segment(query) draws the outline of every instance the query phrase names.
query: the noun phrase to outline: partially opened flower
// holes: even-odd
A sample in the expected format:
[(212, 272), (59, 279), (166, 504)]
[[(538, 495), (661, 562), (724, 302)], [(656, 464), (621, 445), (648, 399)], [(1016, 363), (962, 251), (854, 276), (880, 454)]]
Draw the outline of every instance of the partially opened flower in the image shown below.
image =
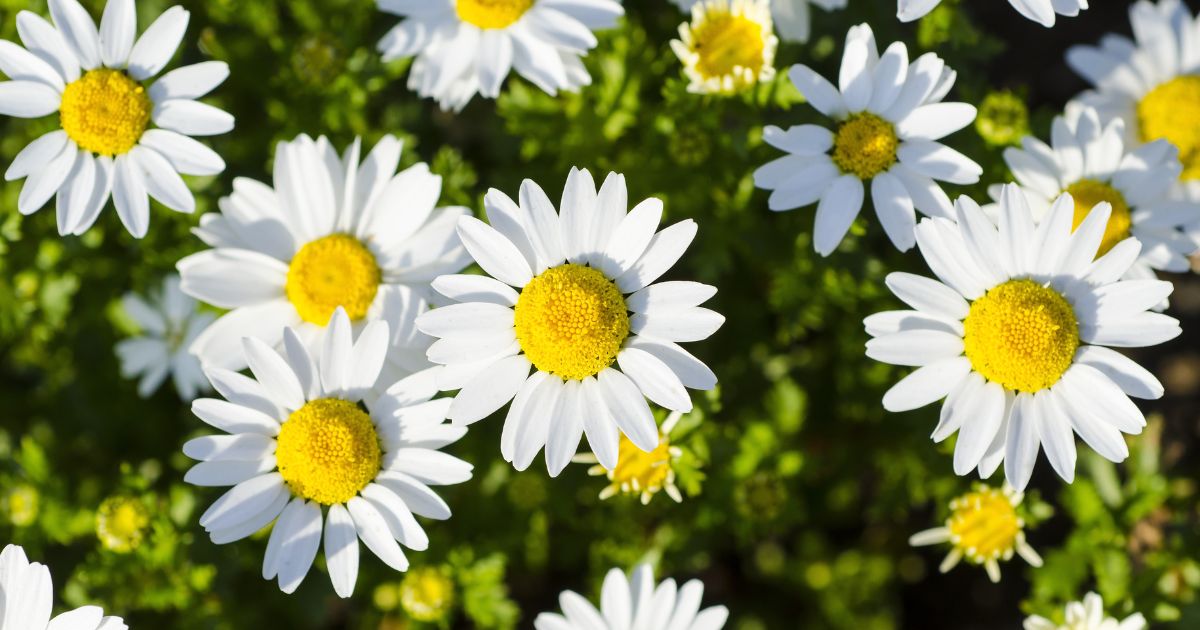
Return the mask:
[[(1072, 17), (1077, 16), (1080, 11), (1088, 8), (1088, 0), (1009, 0), (1009, 2), (1021, 15), (1046, 27), (1051, 27), (1055, 25), (1057, 15)], [(924, 16), (934, 9), (943, 0), (898, 0), (897, 9), (897, 18), (904, 22), (914, 21)]]
[(1120, 621), (1105, 614), (1101, 596), (1093, 592), (1086, 595), (1082, 602), (1070, 602), (1065, 609), (1064, 624), (1060, 625), (1038, 615), (1029, 616), (1024, 622), (1023, 630), (1144, 630), (1149, 626), (1141, 613), (1133, 614)]
[(682, 416), (681, 412), (672, 412), (659, 428), (659, 442), (657, 447), (648, 452), (641, 450), (625, 436), (621, 435), (616, 466), (606, 470), (592, 453), (578, 455), (572, 460), (579, 463), (593, 464), (588, 470), (588, 476), (605, 476), (609, 482), (599, 494), (599, 499), (604, 500), (622, 493), (639, 497), (642, 504), (647, 505), (658, 492), (664, 492), (676, 502), (682, 502), (683, 496), (676, 484), (676, 472), (673, 466), (683, 454), (682, 450), (671, 442), (670, 437)]
[(974, 490), (954, 499), (950, 504), (951, 513), (944, 526), (922, 531), (910, 537), (909, 543), (914, 546), (950, 544), (951, 550), (939, 567), (940, 572), (947, 573), (965, 558), (969, 563), (983, 566), (992, 582), (1000, 582), (1000, 562), (1011, 560), (1015, 552), (1033, 567), (1042, 567), (1042, 557), (1026, 542), (1024, 520), (1017, 511), (1025, 496), (1006, 484), (1001, 491), (980, 483)]
[(379, 320), (367, 324), (354, 342), (349, 318), (339, 306), (322, 336), (319, 352), (311, 353), (294, 329), (285, 330), (283, 355), (259, 339), (244, 339), (246, 357), (255, 379), (222, 368), (206, 368), (213, 385), (225, 399), (199, 399), (191, 407), (198, 418), (228, 434), (199, 437), (184, 444), (184, 454), (201, 461), (186, 472), (185, 481), (200, 486), (234, 486), (208, 508), (198, 520), (215, 544), (225, 544), (246, 538), (274, 522), (263, 562), (263, 579), (277, 579), (281, 590), (291, 594), (307, 575), (323, 539), (326, 561), (335, 592), (343, 598), (352, 594), (358, 573), (360, 540), (389, 567), (402, 572), (410, 565), (400, 545), (417, 551), (427, 549), (429, 537), (413, 515), (440, 520), (450, 518), (450, 508), (429, 487), (461, 483), (471, 478), (472, 465), (437, 450), (462, 438), (467, 429), (443, 424), (449, 399), (430, 400), (429, 371), (396, 382), (378, 399), (369, 395), (385, 359), (388, 336), (387, 324)]
[(635, 569), (630, 580), (620, 569), (615, 568), (609, 571), (603, 583), (599, 609), (577, 593), (568, 590), (560, 594), (561, 613), (541, 613), (534, 620), (535, 630), (621, 630), (638, 629), (693, 630), (718, 630), (724, 627), (728, 617), (728, 609), (724, 606), (715, 606), (699, 610), (705, 586), (698, 580), (691, 580), (677, 588), (675, 581), (669, 578), (656, 586), (651, 565), (643, 564)]
[(26, 179), (17, 204), (22, 215), (36, 212), (57, 194), (57, 223), (60, 234), (81, 234), (90, 228), (111, 196), (121, 222), (135, 238), (145, 236), (149, 223), (149, 195), (172, 210), (189, 213), (195, 210), (195, 199), (180, 175), (212, 175), (224, 171), (224, 161), (211, 149), (190, 137), (223, 134), (233, 129), (233, 117), (212, 106), (196, 101), (224, 82), (229, 72), (225, 62), (209, 61), (176, 69), (152, 81), (171, 61), (185, 33), (190, 14), (178, 5), (166, 11), (135, 41), (137, 21), (134, 0), (108, 0), (99, 28), (77, 0), (48, 0), (53, 25), (29, 10), (17, 15), (17, 29), (24, 47), (0, 39), (0, 70), (12, 80), (0, 84), (0, 114), (33, 119), (58, 113), (61, 128), (40, 137), (18, 154), (4, 176), (7, 180)]
[[(780, 36), (784, 41), (793, 42), (808, 42), (811, 32), (811, 5), (815, 5), (826, 11), (838, 10), (846, 7), (847, 0), (769, 0), (772, 21)], [(672, 0), (683, 9), (689, 11), (703, 0)]]
[(190, 347), (205, 363), (236, 370), (247, 366), (240, 348), (243, 336), (257, 337), (276, 349), (281, 346), (284, 327), (293, 327), (301, 338), (311, 342), (319, 336), (337, 307), (344, 308), (356, 331), (372, 320), (386, 321), (392, 334), (380, 384), (385, 386), (408, 374), (426, 368), (425, 352), (431, 340), (413, 328), (415, 316), (427, 308), (432, 278), (462, 269), (470, 261), (455, 232), (456, 221), (469, 210), (461, 207), (437, 207), (443, 181), (422, 162), (397, 173), (402, 144), (394, 136), (384, 136), (360, 164), (360, 143), (356, 140), (340, 157), (324, 136), (315, 141), (304, 135), (277, 146), (274, 169), (274, 188), (244, 177), (234, 180), (234, 194), (220, 200), (221, 213), (204, 214), (195, 233), (212, 248), (179, 260), (183, 291), (194, 297), (230, 311), (206, 329)]
[(972, 123), (977, 111), (969, 104), (941, 102), (954, 83), (955, 75), (936, 54), (928, 53), (909, 64), (907, 47), (901, 42), (892, 43), (881, 57), (869, 25), (863, 24), (849, 29), (837, 88), (804, 64), (792, 67), (788, 75), (813, 107), (834, 121), (834, 129), (812, 124), (797, 125), (785, 130), (771, 125), (764, 129), (764, 141), (788, 154), (759, 168), (753, 175), (757, 187), (772, 191), (768, 203), (771, 210), (782, 211), (817, 203), (813, 240), (816, 251), (824, 257), (835, 251), (861, 210), (868, 181), (874, 210), (887, 235), (899, 250), (906, 251), (914, 245), (915, 208), (928, 216), (952, 216), (951, 203), (937, 182), (973, 184), (983, 172), (978, 164), (937, 140)]
[(707, 0), (693, 6), (691, 22), (682, 23), (679, 28), (680, 39), (671, 41), (671, 47), (683, 64), (685, 73), (690, 80), (689, 92), (729, 95), (751, 88), (761, 82), (770, 81), (775, 75), (774, 59), (778, 41), (772, 32), (771, 15), (765, 0)]
[(379, 9), (403, 18), (377, 45), (385, 60), (415, 57), (407, 86), (424, 97), (436, 99), (443, 109), (461, 110), (476, 94), (496, 99), (506, 78), (512, 70), (553, 96), (559, 91), (574, 91), (591, 83), (591, 77), (580, 59), (598, 44), (593, 31), (614, 28), (625, 10), (617, 0), (376, 0)]
[(882, 362), (919, 368), (886, 392), (882, 403), (889, 411), (907, 411), (945, 399), (933, 440), (941, 441), (958, 431), (953, 470), (962, 476), (977, 467), (982, 477), (989, 477), (1003, 460), (1007, 480), (1018, 490), (1024, 490), (1042, 446), (1052, 467), (1065, 481), (1073, 481), (1076, 458), (1075, 432), (1104, 458), (1120, 463), (1129, 455), (1122, 433), (1140, 434), (1146, 419), (1129, 397), (1160, 398), (1164, 388), (1150, 372), (1109, 347), (1140, 347), (1160, 344), (1181, 334), (1176, 319), (1149, 310), (1171, 294), (1172, 284), (1156, 280), (1123, 280), (1142, 249), (1137, 239), (1128, 238), (1097, 259), (1111, 213), (1108, 203), (1099, 203), (1074, 231), (1075, 204), (1069, 193), (1060, 196), (1040, 223), (1035, 223), (1023, 193), (1015, 184), (1004, 187), (999, 203), (999, 229), (972, 200), (962, 196), (956, 205), (958, 222), (940, 218), (923, 221), (915, 230), (921, 253), (939, 280), (906, 273), (890, 273), (886, 283), (897, 296), (915, 310), (878, 313), (867, 318), (867, 355)]
[(181, 399), (189, 401), (209, 386), (201, 368), (199, 359), (190, 353), (189, 348), (198, 335), (216, 319), (215, 314), (197, 310), (198, 303), (180, 290), (180, 276), (172, 274), (163, 279), (162, 289), (144, 298), (132, 293), (125, 295), (121, 302), (125, 311), (141, 329), (140, 335), (117, 342), (115, 350), (120, 362), (121, 375), (126, 378), (140, 377), (137, 390), (144, 399), (156, 391), (169, 374), (172, 378), (175, 388)]
[(717, 379), (708, 368), (676, 343), (704, 340), (722, 325), (724, 317), (699, 305), (715, 295), (716, 288), (687, 280), (652, 284), (680, 259), (696, 234), (696, 223), (688, 219), (657, 232), (664, 206), (659, 199), (647, 199), (629, 211), (624, 177), (611, 173), (598, 192), (589, 171), (571, 169), (558, 211), (537, 183), (527, 180), (520, 187), (519, 204), (494, 188), (484, 199), (490, 226), (472, 217), (462, 217), (458, 229), (464, 245), (489, 276), (452, 275), (436, 279), (434, 288), (460, 303), (425, 312), (417, 321), (418, 329), (440, 339), (429, 348), (429, 360), (443, 365), (438, 386), (446, 390), (460, 389), (448, 414), (457, 424), (470, 424), (488, 416), (512, 400), (504, 426), (500, 452), (520, 470), (526, 469), (544, 446), (550, 475), (557, 475), (575, 454), (584, 433), (600, 463), (610, 469), (617, 465), (620, 432), (642, 451), (652, 451), (659, 445), (659, 431), (645, 398), (676, 412), (693, 408), (687, 388), (712, 389)]
[(48, 567), (38, 563), (30, 563), (21, 547), (9, 544), (0, 555), (0, 630), (127, 630), (127, 626), (120, 617), (104, 616), (102, 609), (96, 606), (85, 606), (61, 614), (51, 619), (53, 596), (53, 587)]

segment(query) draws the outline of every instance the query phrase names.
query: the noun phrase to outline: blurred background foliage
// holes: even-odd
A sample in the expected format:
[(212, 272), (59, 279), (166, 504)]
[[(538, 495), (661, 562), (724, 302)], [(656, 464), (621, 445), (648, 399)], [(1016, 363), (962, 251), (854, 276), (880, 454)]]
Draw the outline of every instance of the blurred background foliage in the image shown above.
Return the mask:
[[(147, 239), (131, 240), (109, 209), (83, 238), (57, 237), (52, 208), (23, 219), (15, 210), (20, 182), (0, 184), (0, 541), (16, 542), (51, 567), (62, 606), (99, 603), (137, 628), (525, 628), (568, 587), (593, 597), (607, 568), (655, 561), (660, 576), (704, 579), (706, 603), (728, 605), (733, 629), (1015, 629), (1025, 614), (1060, 615), (1062, 604), (1096, 588), (1114, 614), (1140, 611), (1162, 628), (1200, 628), (1200, 513), (1197, 506), (1200, 282), (1180, 275), (1171, 310), (1184, 321), (1184, 336), (1137, 356), (1164, 379), (1168, 396), (1147, 406), (1154, 419), (1123, 466), (1081, 456), (1078, 481), (1066, 487), (1042, 464), (1033, 478), (1030, 541), (1047, 559), (1041, 571), (1009, 562), (998, 586), (972, 565), (937, 574), (943, 549), (912, 550), (906, 537), (945, 520), (948, 501), (972, 485), (951, 471), (952, 443), (931, 444), (936, 408), (885, 415), (879, 398), (903, 371), (864, 358), (863, 316), (899, 306), (883, 287), (883, 275), (895, 270), (925, 271), (918, 256), (896, 253), (866, 211), (835, 255), (821, 260), (811, 250), (812, 209), (773, 215), (751, 183), (753, 169), (777, 155), (760, 140), (763, 124), (795, 124), (817, 119), (784, 77), (736, 99), (690, 96), (667, 44), (684, 16), (665, 0), (626, 0), (628, 19), (586, 59), (595, 85), (555, 99), (512, 77), (498, 102), (476, 100), (459, 116), (444, 113), (405, 90), (407, 63), (381, 63), (373, 45), (394, 22), (366, 0), (185, 0), (193, 15), (182, 60), (224, 59), (233, 71), (212, 101), (237, 116), (237, 131), (211, 141), (229, 165), (220, 177), (191, 179), (199, 207), (192, 217), (156, 207)], [(474, 481), (445, 489), (455, 518), (429, 525), (432, 544), (404, 575), (365, 559), (354, 598), (336, 599), (319, 563), (295, 596), (285, 596), (259, 576), (265, 536), (217, 548), (196, 527), (198, 513), (218, 492), (182, 485), (184, 440), (205, 431), (168, 386), (146, 401), (119, 375), (112, 345), (132, 331), (116, 302), (127, 291), (147, 292), (200, 244), (188, 231), (240, 175), (268, 181), (274, 143), (300, 133), (327, 134), (337, 146), (390, 133), (406, 139), (405, 164), (426, 160), (445, 180), (443, 203), (479, 207), (489, 186), (512, 193), (529, 177), (556, 196), (570, 166), (626, 173), (634, 200), (656, 195), (666, 202), (667, 222), (695, 217), (701, 233), (674, 275), (719, 286), (713, 307), (729, 318), (718, 335), (692, 348), (722, 379), (671, 440), (685, 452), (678, 468), (682, 505), (660, 494), (645, 507), (633, 496), (597, 499), (606, 482), (577, 464), (552, 481), (539, 466), (518, 474), (498, 456), (500, 420), (479, 423), (451, 452), (476, 464)], [(1045, 134), (1051, 118), (1082, 85), (1061, 63), (1065, 47), (1127, 29), (1124, 2), (1109, 0), (1049, 31), (1021, 18), (1004, 2), (946, 2), (917, 25), (898, 24), (893, 0), (853, 0), (843, 13), (814, 12), (814, 40), (781, 46), (777, 66), (805, 63), (833, 77), (847, 27), (866, 20), (882, 43), (902, 39), (915, 51), (936, 50), (959, 72), (955, 97), (982, 107), (979, 122), (949, 141), (985, 166), (983, 183), (947, 192), (984, 198), (984, 184), (1008, 178), (999, 153), (1026, 132)], [(0, 161), (6, 163), (54, 120), (0, 120)], [(15, 13), (24, 8), (45, 13), (42, 0), (0, 0), (0, 37), (15, 39)], [(172, 2), (140, 0), (141, 27)], [(83, 0), (99, 16), (103, 0)]]

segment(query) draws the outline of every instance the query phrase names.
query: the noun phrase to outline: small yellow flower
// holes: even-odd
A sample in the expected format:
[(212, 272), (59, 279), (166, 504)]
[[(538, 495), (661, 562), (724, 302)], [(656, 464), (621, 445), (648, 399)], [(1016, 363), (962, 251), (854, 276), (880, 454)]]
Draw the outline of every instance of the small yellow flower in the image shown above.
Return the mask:
[(764, 0), (704, 0), (693, 5), (691, 22), (679, 26), (680, 39), (671, 41), (671, 47), (683, 64), (685, 73), (690, 80), (688, 91), (695, 93), (730, 95), (747, 89), (758, 83), (771, 80), (775, 75), (774, 61), (778, 40), (773, 33), (773, 24), (769, 4)]
[(138, 498), (117, 496), (106, 499), (98, 508), (96, 520), (96, 533), (102, 545), (109, 550), (119, 553), (129, 553), (141, 544), (149, 524), (149, 512)]
[(399, 587), (400, 603), (406, 613), (415, 620), (429, 622), (445, 619), (451, 610), (454, 600), (454, 583), (444, 568), (420, 567), (407, 572)]
[(594, 464), (587, 472), (592, 476), (606, 476), (610, 482), (600, 493), (599, 497), (604, 500), (619, 494), (638, 494), (643, 505), (648, 504), (656, 493), (663, 491), (677, 502), (682, 502), (682, 494), (675, 484), (676, 474), (672, 466), (682, 455), (683, 451), (670, 443), (670, 434), (682, 416), (680, 412), (672, 412), (660, 428), (659, 444), (653, 451), (647, 452), (641, 450), (622, 434), (620, 438), (617, 465), (610, 471), (599, 465), (594, 455), (585, 453), (574, 458), (575, 462)]
[(8, 491), (4, 498), (4, 511), (12, 525), (19, 527), (27, 527), (35, 522), (39, 509), (39, 495), (36, 488), (28, 484), (18, 484)]

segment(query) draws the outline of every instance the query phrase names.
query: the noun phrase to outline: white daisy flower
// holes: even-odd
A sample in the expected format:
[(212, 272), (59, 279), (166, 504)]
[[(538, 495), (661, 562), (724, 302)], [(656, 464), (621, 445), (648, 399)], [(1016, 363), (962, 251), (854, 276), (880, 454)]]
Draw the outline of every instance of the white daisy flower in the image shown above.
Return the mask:
[[(1088, 0), (1009, 0), (1010, 4), (1023, 16), (1048, 28), (1054, 26), (1056, 21), (1056, 15), (1075, 17), (1079, 12), (1088, 8)], [(923, 17), (940, 4), (941, 0), (898, 0), (897, 9), (897, 18), (903, 22), (911, 22)]]
[(117, 343), (115, 350), (120, 362), (121, 375), (126, 378), (140, 377), (137, 390), (144, 399), (156, 391), (168, 375), (172, 376), (175, 387), (181, 399), (189, 401), (209, 387), (198, 360), (187, 349), (200, 333), (216, 319), (214, 314), (197, 310), (197, 302), (180, 291), (180, 277), (173, 274), (165, 277), (161, 289), (144, 298), (134, 293), (125, 294), (121, 302), (123, 309), (141, 328), (142, 334)]
[(1142, 0), (1130, 6), (1129, 13), (1134, 40), (1118, 34), (1106, 34), (1098, 46), (1075, 46), (1068, 50), (1066, 63), (1095, 87), (1079, 95), (1079, 100), (1095, 108), (1103, 123), (1120, 118), (1125, 124), (1126, 142), (1131, 146), (1164, 138), (1178, 148), (1183, 171), (1177, 195), (1200, 201), (1200, 22), (1180, 0), (1162, 0), (1156, 4)]
[(57, 222), (60, 235), (81, 234), (90, 228), (111, 196), (121, 221), (132, 236), (142, 238), (149, 227), (149, 195), (172, 210), (189, 213), (195, 210), (195, 199), (180, 175), (213, 175), (224, 171), (225, 163), (213, 150), (189, 136), (221, 135), (233, 129), (234, 119), (226, 112), (197, 101), (223, 82), (230, 72), (225, 62), (209, 61), (176, 69), (151, 82), (172, 59), (186, 31), (190, 13), (177, 5), (163, 13), (137, 40), (135, 0), (108, 0), (99, 28), (77, 0), (48, 0), (53, 25), (29, 10), (17, 15), (17, 30), (25, 47), (0, 39), (0, 70), (12, 80), (0, 84), (0, 114), (24, 118), (36, 118), (58, 113), (61, 129), (43, 135), (19, 153), (4, 175), (7, 181), (26, 179), (18, 200), (19, 212), (32, 215), (57, 194)]
[(559, 599), (562, 613), (540, 613), (534, 621), (535, 630), (626, 630), (631, 629), (698, 630), (718, 630), (724, 627), (728, 617), (728, 609), (724, 606), (715, 606), (699, 610), (705, 586), (698, 580), (690, 580), (678, 589), (674, 580), (669, 578), (656, 586), (651, 565), (641, 564), (635, 570), (629, 580), (620, 569), (610, 569), (603, 583), (599, 610), (582, 596), (570, 590), (562, 592)]
[[(1050, 145), (1030, 136), (1022, 138), (1024, 149), (1010, 148), (1003, 153), (1006, 163), (1027, 196), (1035, 221), (1040, 221), (1060, 194), (1070, 193), (1075, 202), (1074, 227), (1078, 227), (1097, 203), (1108, 202), (1112, 211), (1098, 254), (1102, 256), (1127, 237), (1134, 236), (1142, 243), (1141, 254), (1129, 271), (1129, 278), (1155, 278), (1154, 270), (1185, 272), (1191, 267), (1187, 258), (1199, 247), (1181, 228), (1186, 224), (1200, 219), (1200, 203), (1172, 199), (1170, 193), (1182, 170), (1175, 147), (1163, 139), (1133, 148), (1125, 143), (1123, 119), (1114, 119), (1102, 126), (1095, 109), (1078, 103), (1070, 103), (1063, 114), (1053, 120)], [(996, 185), (988, 188), (992, 198), (999, 199), (1002, 186)]]
[(1065, 624), (1059, 625), (1043, 617), (1035, 615), (1028, 617), (1023, 624), (1024, 630), (1144, 630), (1149, 627), (1142, 614), (1136, 613), (1120, 621), (1105, 614), (1103, 608), (1103, 601), (1100, 595), (1094, 592), (1086, 594), (1082, 602), (1070, 602), (1065, 609)]
[(670, 41), (671, 47), (684, 66), (685, 73), (690, 80), (688, 91), (693, 93), (731, 95), (772, 79), (775, 75), (774, 61), (778, 40), (772, 32), (771, 13), (765, 0), (706, 0), (692, 7), (692, 20), (679, 25), (680, 39)]
[(1122, 433), (1140, 434), (1146, 419), (1129, 397), (1151, 399), (1161, 397), (1164, 388), (1152, 374), (1110, 347), (1142, 347), (1162, 343), (1181, 334), (1177, 319), (1147, 311), (1171, 294), (1172, 283), (1155, 280), (1121, 280), (1138, 258), (1141, 243), (1130, 237), (1096, 259), (1112, 209), (1101, 202), (1073, 232), (1074, 203), (1069, 194), (1060, 196), (1041, 223), (1035, 223), (1020, 187), (1009, 184), (1000, 196), (998, 229), (972, 200), (962, 196), (956, 205), (958, 223), (942, 217), (923, 221), (915, 230), (921, 253), (940, 281), (905, 273), (893, 273), (886, 278), (889, 289), (915, 310), (880, 313), (866, 318), (868, 356), (889, 364), (919, 367), (885, 394), (882, 405), (890, 411), (909, 411), (946, 398), (933, 439), (940, 442), (958, 430), (953, 469), (961, 476), (976, 467), (983, 478), (989, 477), (1003, 460), (1007, 480), (1018, 490), (1025, 489), (1041, 446), (1053, 468), (1067, 483), (1073, 480), (1076, 456), (1073, 431), (1103, 457), (1118, 463), (1129, 455)]
[(375, 0), (381, 10), (405, 18), (378, 43), (378, 49), (387, 61), (415, 56), (407, 86), (424, 97), (436, 99), (443, 109), (461, 110), (477, 93), (486, 98), (496, 98), (506, 77), (513, 70), (552, 96), (561, 90), (574, 91), (591, 83), (591, 77), (580, 59), (598, 44), (593, 31), (615, 27), (624, 10), (617, 0)]
[(758, 169), (753, 176), (757, 187), (773, 191), (768, 201), (770, 209), (781, 212), (818, 202), (813, 240), (816, 251), (825, 257), (834, 251), (858, 215), (864, 199), (864, 182), (869, 181), (874, 209), (891, 241), (903, 252), (914, 245), (915, 209), (931, 216), (952, 216), (951, 203), (936, 181), (967, 185), (977, 182), (983, 170), (978, 164), (937, 140), (972, 123), (977, 109), (965, 103), (941, 103), (957, 76), (937, 55), (927, 52), (910, 65), (905, 44), (895, 41), (880, 57), (871, 28), (866, 23), (849, 29), (837, 88), (804, 64), (792, 67), (788, 75), (813, 107), (836, 122), (834, 130), (812, 124), (796, 125), (786, 130), (771, 125), (764, 129), (764, 141), (789, 154)]
[(349, 318), (340, 306), (332, 317), (318, 352), (311, 354), (295, 329), (286, 329), (282, 355), (260, 340), (246, 337), (244, 349), (254, 379), (220, 368), (205, 368), (213, 386), (227, 399), (199, 399), (191, 408), (201, 420), (229, 434), (196, 438), (183, 445), (184, 454), (201, 462), (188, 471), (184, 480), (198, 486), (233, 486), (198, 519), (215, 544), (226, 544), (251, 536), (274, 521), (263, 562), (263, 579), (277, 579), (281, 591), (292, 594), (308, 573), (323, 538), (327, 566), (336, 594), (346, 598), (354, 591), (359, 561), (358, 538), (389, 567), (402, 572), (410, 566), (400, 545), (419, 551), (428, 548), (428, 536), (413, 515), (439, 520), (450, 518), (450, 508), (428, 486), (459, 484), (471, 478), (472, 465), (437, 450), (462, 438), (467, 429), (443, 424), (449, 399), (430, 400), (433, 391), (428, 371), (394, 383), (381, 398), (367, 397), (383, 365), (389, 326), (380, 320), (367, 324), (354, 342)]
[(120, 617), (104, 616), (102, 609), (96, 606), (85, 606), (59, 615), (51, 619), (53, 592), (51, 576), (47, 567), (38, 563), (30, 563), (21, 547), (10, 543), (0, 554), (0, 630), (127, 630), (127, 626)]
[[(810, 5), (814, 5), (826, 11), (840, 10), (846, 7), (847, 0), (769, 0), (772, 21), (783, 41), (804, 43), (808, 41), (811, 33), (811, 9)], [(703, 0), (672, 0), (683, 10), (690, 11)]]
[(513, 399), (504, 424), (501, 452), (519, 470), (525, 470), (544, 446), (549, 473), (555, 477), (571, 460), (584, 433), (600, 463), (611, 470), (617, 463), (620, 431), (644, 452), (656, 449), (660, 433), (645, 398), (671, 410), (686, 412), (693, 407), (685, 387), (704, 390), (714, 388), (717, 378), (705, 365), (676, 344), (708, 338), (725, 322), (720, 314), (698, 306), (716, 294), (715, 287), (684, 281), (651, 284), (678, 261), (698, 231), (694, 220), (684, 220), (656, 233), (664, 207), (659, 199), (649, 198), (627, 212), (627, 190), (623, 176), (610, 173), (598, 193), (589, 171), (571, 169), (558, 211), (537, 183), (527, 180), (520, 186), (519, 205), (498, 190), (489, 190), (484, 201), (491, 226), (471, 217), (460, 218), (458, 228), (463, 243), (488, 276), (448, 275), (434, 280), (434, 289), (459, 302), (421, 314), (416, 327), (439, 340), (429, 348), (428, 359), (443, 366), (438, 386), (444, 390), (460, 389), (447, 416), (460, 425), (482, 420)]
[(386, 385), (407, 374), (429, 367), (424, 354), (431, 340), (414, 329), (412, 322), (434, 293), (428, 286), (433, 277), (463, 269), (470, 261), (455, 232), (456, 221), (469, 210), (461, 207), (436, 208), (443, 181), (422, 162), (396, 174), (402, 147), (397, 138), (385, 135), (360, 165), (360, 142), (356, 140), (340, 158), (327, 140), (304, 137), (278, 144), (274, 166), (274, 189), (251, 179), (235, 179), (233, 194), (220, 200), (221, 212), (204, 215), (195, 233), (212, 248), (189, 256), (178, 262), (184, 293), (230, 311), (203, 332), (190, 347), (206, 363), (237, 370), (246, 366), (240, 351), (242, 337), (257, 337), (273, 347), (280, 347), (284, 326), (294, 327), (304, 340), (315, 340), (337, 306), (345, 308), (357, 331), (368, 321), (385, 320), (393, 334), (381, 383)]
[(1043, 559), (1026, 541), (1024, 521), (1016, 510), (1025, 496), (1007, 484), (1000, 490), (979, 483), (972, 491), (954, 499), (950, 504), (951, 513), (944, 526), (922, 531), (909, 538), (911, 546), (925, 546), (949, 543), (952, 548), (939, 567), (940, 573), (947, 573), (965, 558), (969, 563), (983, 566), (992, 582), (998, 583), (1001, 578), (999, 562), (1011, 560), (1015, 552), (1033, 567), (1042, 567)]

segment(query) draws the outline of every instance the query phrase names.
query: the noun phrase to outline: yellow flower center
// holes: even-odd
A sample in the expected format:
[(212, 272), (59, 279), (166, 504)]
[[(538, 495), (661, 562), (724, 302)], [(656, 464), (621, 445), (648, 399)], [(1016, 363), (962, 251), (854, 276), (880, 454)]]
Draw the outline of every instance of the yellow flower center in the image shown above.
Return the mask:
[(145, 507), (139, 500), (128, 497), (112, 497), (104, 501), (98, 510), (96, 524), (96, 533), (103, 546), (110, 550), (120, 553), (126, 553), (136, 548), (142, 541), (149, 522), (149, 514)]
[(622, 434), (620, 438), (617, 466), (609, 473), (609, 478), (614, 484), (633, 492), (639, 492), (662, 488), (671, 474), (671, 458), (669, 438), (660, 434), (659, 445), (651, 452), (644, 452)]
[(1078, 228), (1097, 203), (1108, 202), (1112, 207), (1112, 212), (1096, 257), (1104, 255), (1118, 243), (1129, 237), (1132, 223), (1130, 209), (1122, 194), (1116, 189), (1107, 183), (1089, 179), (1082, 179), (1069, 186), (1066, 190), (1073, 198), (1075, 206), (1073, 230)]
[(276, 458), (279, 471), (294, 495), (326, 505), (344, 503), (352, 498), (375, 478), (380, 471), (382, 454), (374, 424), (370, 416), (354, 403), (340, 399), (326, 398), (311, 401), (293, 413), (283, 425), (277, 439)]
[(1011, 391), (1036, 392), (1053, 385), (1070, 366), (1080, 342), (1074, 310), (1064, 297), (1054, 290), (1027, 279), (1008, 281), (993, 288), (972, 303), (964, 325), (965, 354), (977, 372)]
[(472, 24), (482, 29), (503, 29), (518, 21), (534, 4), (536, 0), (457, 0), (456, 4), (457, 14), (462, 21)]
[(1200, 179), (1200, 76), (1180, 76), (1159, 85), (1145, 95), (1136, 107), (1140, 137), (1143, 143), (1164, 138), (1176, 146), (1184, 168), (1182, 178), (1191, 180)]
[(402, 606), (409, 616), (418, 621), (433, 622), (443, 619), (449, 610), (454, 598), (454, 582), (441, 570), (430, 567), (412, 569), (404, 578), (400, 586), (400, 600)]
[(964, 495), (951, 502), (952, 514), (946, 523), (951, 535), (951, 542), (970, 561), (980, 565), (988, 560), (1011, 557), (1024, 526), (1009, 498), (1002, 492), (992, 488), (980, 487), (979, 489)]
[(598, 373), (612, 364), (629, 332), (629, 317), (622, 294), (613, 282), (596, 269), (573, 264), (566, 264), (545, 271), (533, 279), (523, 288), (515, 308), (515, 326), (516, 336), (524, 353), (537, 369), (556, 375), (565, 380), (579, 380)]
[(332, 234), (305, 244), (293, 257), (288, 270), (286, 282), (286, 294), (303, 320), (324, 327), (338, 306), (342, 306), (352, 321), (364, 318), (376, 295), (381, 279), (381, 272), (374, 256), (358, 239), (345, 234)]
[(696, 67), (703, 78), (720, 78), (730, 75), (738, 68), (746, 68), (756, 77), (764, 65), (765, 38), (770, 32), (768, 28), (764, 33), (764, 26), (748, 16), (732, 12), (728, 6), (714, 5), (705, 12), (702, 18), (691, 29), (691, 47), (698, 56)]
[(63, 130), (81, 149), (97, 154), (111, 156), (124, 154), (134, 147), (143, 135), (150, 121), (153, 104), (144, 87), (119, 70), (100, 68), (85, 73), (82, 77), (66, 86), (62, 94), (60, 108), (60, 122)]
[(876, 115), (868, 112), (860, 112), (850, 116), (840, 125), (835, 137), (832, 159), (843, 173), (852, 174), (863, 180), (872, 178), (891, 167), (897, 160), (896, 154), (899, 142), (893, 125)]

